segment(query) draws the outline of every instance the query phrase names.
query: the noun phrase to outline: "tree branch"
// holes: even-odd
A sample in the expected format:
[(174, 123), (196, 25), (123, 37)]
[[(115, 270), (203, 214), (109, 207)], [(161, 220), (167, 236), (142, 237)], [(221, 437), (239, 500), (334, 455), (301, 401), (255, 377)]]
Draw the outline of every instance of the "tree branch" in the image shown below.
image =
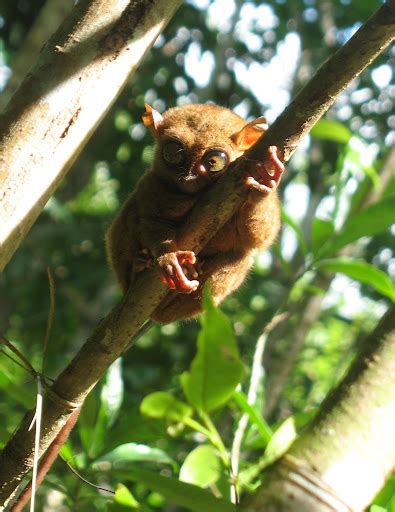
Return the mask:
[[(155, 272), (149, 269), (140, 275), (134, 287), (128, 291), (123, 300), (101, 321), (92, 335), (53, 385), (53, 393), (46, 398), (43, 420), (42, 452), (49, 446), (71, 413), (66, 404), (62, 406), (62, 399), (80, 405), (111, 363), (120, 356), (138, 330), (167, 293)], [(301, 139), (334, 102), (336, 95), (384, 49), (395, 36), (395, 26), (387, 24), (395, 19), (395, 0), (391, 0), (382, 6), (354, 36), (349, 42), (330, 59), (277, 120), (264, 137), (248, 154), (248, 158), (259, 158), (266, 153), (265, 147), (273, 143), (283, 149), (284, 159), (288, 159)], [(235, 211), (246, 193), (240, 170), (248, 165), (248, 159), (240, 162), (201, 199), (186, 221), (177, 241), (180, 247), (198, 252)], [(32, 415), (30, 411), (0, 457), (0, 503), (5, 502), (31, 466), (33, 449), (33, 436), (27, 429)]]
[(181, 0), (81, 0), (41, 52), (38, 62), (25, 79), (0, 117), (0, 196), (1, 200), (0, 223), (0, 271), (4, 268), (93, 131), (104, 116), (148, 50), (181, 3)]

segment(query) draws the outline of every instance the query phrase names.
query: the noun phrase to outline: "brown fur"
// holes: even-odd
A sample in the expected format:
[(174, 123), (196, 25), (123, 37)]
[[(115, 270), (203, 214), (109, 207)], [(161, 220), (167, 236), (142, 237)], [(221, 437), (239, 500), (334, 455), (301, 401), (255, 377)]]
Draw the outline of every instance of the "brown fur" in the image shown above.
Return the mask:
[[(150, 127), (156, 139), (157, 146), (153, 166), (140, 180), (114, 220), (106, 236), (108, 259), (124, 292), (133, 284), (134, 277), (141, 269), (141, 250), (147, 248), (155, 264), (159, 256), (184, 249), (176, 244), (177, 230), (202, 193), (219, 176), (198, 176), (195, 170), (205, 152), (209, 149), (222, 149), (228, 153), (230, 161), (235, 160), (262, 135), (263, 131), (259, 127), (260, 118), (254, 123), (248, 123), (230, 110), (214, 105), (189, 105), (171, 109), (164, 114), (163, 118), (149, 107), (143, 117), (145, 124)], [(162, 324), (201, 313), (201, 294), (204, 283), (209, 279), (214, 300), (217, 304), (241, 285), (252, 264), (252, 257), (256, 250), (269, 246), (277, 235), (280, 225), (279, 201), (275, 191), (265, 194), (252, 189), (245, 203), (199, 254), (199, 287), (191, 293), (172, 294), (170, 301), (167, 297), (153, 313), (152, 319)], [(188, 157), (184, 172), (194, 177), (181, 183), (176, 171), (164, 163), (162, 155), (163, 142), (169, 138), (181, 141), (186, 149)]]

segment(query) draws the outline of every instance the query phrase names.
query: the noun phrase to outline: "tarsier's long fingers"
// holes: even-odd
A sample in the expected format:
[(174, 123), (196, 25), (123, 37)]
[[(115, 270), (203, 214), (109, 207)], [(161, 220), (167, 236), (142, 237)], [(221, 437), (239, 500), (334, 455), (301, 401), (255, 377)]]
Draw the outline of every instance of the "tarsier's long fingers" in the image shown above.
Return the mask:
[(184, 273), (188, 279), (194, 279), (198, 278), (199, 273), (198, 272), (194, 265), (187, 261), (182, 264), (182, 268)]
[(186, 275), (183, 267), (187, 269), (187, 273), (192, 277), (197, 277), (197, 273), (193, 266), (196, 261), (196, 255), (191, 251), (175, 251), (177, 252), (168, 253), (159, 257), (158, 260), (158, 269), (162, 282), (170, 288), (182, 293), (190, 293), (194, 291), (198, 288), (199, 284), (198, 280), (190, 280)]
[(284, 165), (278, 157), (278, 148), (275, 146), (270, 146), (267, 151), (267, 159), (263, 162), (256, 162), (256, 170), (258, 175), (258, 179), (256, 179), (251, 176), (247, 176), (245, 180), (246, 185), (250, 188), (256, 189), (262, 193), (267, 194), (276, 189), (280, 182), (283, 173), (285, 169)]
[[(176, 287), (174, 282), (170, 276), (169, 273), (169, 269), (167, 273), (159, 271), (159, 275), (161, 280), (163, 284), (167, 286), (171, 289), (175, 289)], [(169, 266), (170, 271), (171, 273), (171, 266)]]

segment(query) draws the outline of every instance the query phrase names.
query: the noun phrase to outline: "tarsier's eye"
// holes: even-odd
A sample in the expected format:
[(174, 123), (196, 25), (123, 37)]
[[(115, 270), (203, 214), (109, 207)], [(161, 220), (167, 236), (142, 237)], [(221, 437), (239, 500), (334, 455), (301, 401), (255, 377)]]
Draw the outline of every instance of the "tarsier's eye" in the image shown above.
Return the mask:
[(227, 166), (229, 162), (229, 158), (225, 151), (217, 150), (211, 150), (206, 153), (202, 159), (202, 163), (207, 171), (215, 173), (223, 170)]
[(174, 165), (181, 165), (185, 162), (186, 158), (185, 149), (181, 143), (173, 140), (174, 141), (169, 141), (165, 143), (162, 150), (162, 154), (164, 159), (166, 163)]

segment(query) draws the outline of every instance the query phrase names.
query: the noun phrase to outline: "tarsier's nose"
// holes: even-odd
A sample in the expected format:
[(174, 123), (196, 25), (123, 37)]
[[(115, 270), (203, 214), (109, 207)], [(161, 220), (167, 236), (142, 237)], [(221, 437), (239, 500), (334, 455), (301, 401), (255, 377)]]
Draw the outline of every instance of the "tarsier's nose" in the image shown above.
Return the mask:
[(208, 172), (204, 166), (200, 163), (198, 163), (195, 168), (197, 174), (204, 177), (208, 176)]

